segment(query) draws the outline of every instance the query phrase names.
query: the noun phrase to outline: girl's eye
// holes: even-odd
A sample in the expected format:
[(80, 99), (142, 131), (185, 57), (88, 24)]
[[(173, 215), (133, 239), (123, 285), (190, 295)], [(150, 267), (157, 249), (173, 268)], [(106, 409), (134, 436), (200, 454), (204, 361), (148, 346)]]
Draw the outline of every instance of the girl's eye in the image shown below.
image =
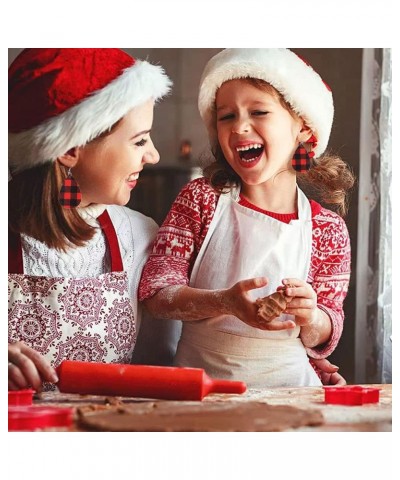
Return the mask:
[(140, 147), (144, 146), (147, 142), (147, 139), (144, 139), (140, 140), (141, 141), (135, 143), (135, 145)]
[(254, 110), (253, 115), (257, 116), (261, 116), (266, 115), (269, 113), (266, 111), (255, 111)]

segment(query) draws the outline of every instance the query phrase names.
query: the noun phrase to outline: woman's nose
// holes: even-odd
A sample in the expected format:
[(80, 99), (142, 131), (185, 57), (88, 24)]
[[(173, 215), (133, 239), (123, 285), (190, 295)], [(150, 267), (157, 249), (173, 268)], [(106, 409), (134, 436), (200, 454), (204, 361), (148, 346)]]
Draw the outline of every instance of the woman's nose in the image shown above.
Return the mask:
[(151, 150), (146, 153), (143, 159), (145, 164), (146, 163), (155, 164), (159, 162), (160, 158), (160, 156), (158, 150), (153, 146), (152, 146)]

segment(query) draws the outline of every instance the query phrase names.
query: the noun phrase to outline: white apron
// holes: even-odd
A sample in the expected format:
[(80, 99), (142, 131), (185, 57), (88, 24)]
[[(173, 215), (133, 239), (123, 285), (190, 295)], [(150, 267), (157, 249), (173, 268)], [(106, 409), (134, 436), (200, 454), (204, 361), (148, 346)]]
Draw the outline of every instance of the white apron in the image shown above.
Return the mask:
[[(298, 187), (298, 219), (286, 224), (271, 217), (238, 204), (239, 191), (235, 188), (230, 195), (220, 195), (214, 217), (193, 268), (189, 286), (202, 289), (223, 289), (231, 287), (240, 280), (264, 276), (270, 281), (266, 287), (248, 292), (253, 300), (268, 295), (276, 291), (283, 279), (292, 277), (306, 280), (310, 266), (312, 239), (312, 224), (310, 202)], [(321, 382), (310, 364), (304, 347), (299, 337), (300, 326), (291, 330), (267, 331), (251, 327), (232, 315), (223, 315), (198, 321), (184, 321), (174, 363), (179, 366), (204, 368), (211, 377), (245, 381), (250, 388), (288, 386), (320, 386)], [(283, 314), (281, 318), (294, 318), (290, 315)]]
[(97, 218), (106, 238), (111, 260), (111, 272), (103, 274), (98, 277), (82, 278), (49, 277), (24, 275), (23, 270), (22, 249), (19, 235), (9, 235), (8, 312), (8, 343), (22, 341), (40, 353), (56, 368), (64, 359), (84, 361), (115, 363), (130, 363), (136, 339), (135, 314), (128, 291), (128, 277), (124, 270), (117, 237), (107, 210)]

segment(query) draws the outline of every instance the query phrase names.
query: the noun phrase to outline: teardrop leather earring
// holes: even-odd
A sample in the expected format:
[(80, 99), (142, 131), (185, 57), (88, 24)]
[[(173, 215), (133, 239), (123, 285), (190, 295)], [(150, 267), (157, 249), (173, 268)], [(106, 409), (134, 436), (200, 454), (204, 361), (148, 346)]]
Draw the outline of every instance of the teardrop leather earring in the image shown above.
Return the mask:
[(308, 152), (305, 147), (303, 143), (300, 143), (294, 154), (292, 161), (292, 166), (296, 171), (300, 173), (304, 173), (308, 171), (311, 167), (311, 160), (314, 155), (314, 152)]
[(79, 186), (76, 181), (73, 177), (71, 173), (71, 168), (69, 168), (67, 178), (64, 179), (59, 195), (59, 202), (63, 208), (70, 209), (76, 208), (81, 202), (81, 197), (82, 199), (81, 192)]

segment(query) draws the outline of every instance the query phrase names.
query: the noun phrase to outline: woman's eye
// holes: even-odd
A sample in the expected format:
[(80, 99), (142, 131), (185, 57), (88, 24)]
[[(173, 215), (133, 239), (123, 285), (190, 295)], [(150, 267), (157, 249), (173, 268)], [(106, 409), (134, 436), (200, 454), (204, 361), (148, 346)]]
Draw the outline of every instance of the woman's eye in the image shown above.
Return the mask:
[(144, 139), (140, 140), (141, 141), (135, 143), (135, 145), (140, 147), (144, 146), (147, 142), (147, 139)]
[(224, 115), (218, 118), (218, 121), (222, 121), (230, 119), (231, 119), (235, 116), (232, 114), (227, 114), (225, 115)]

